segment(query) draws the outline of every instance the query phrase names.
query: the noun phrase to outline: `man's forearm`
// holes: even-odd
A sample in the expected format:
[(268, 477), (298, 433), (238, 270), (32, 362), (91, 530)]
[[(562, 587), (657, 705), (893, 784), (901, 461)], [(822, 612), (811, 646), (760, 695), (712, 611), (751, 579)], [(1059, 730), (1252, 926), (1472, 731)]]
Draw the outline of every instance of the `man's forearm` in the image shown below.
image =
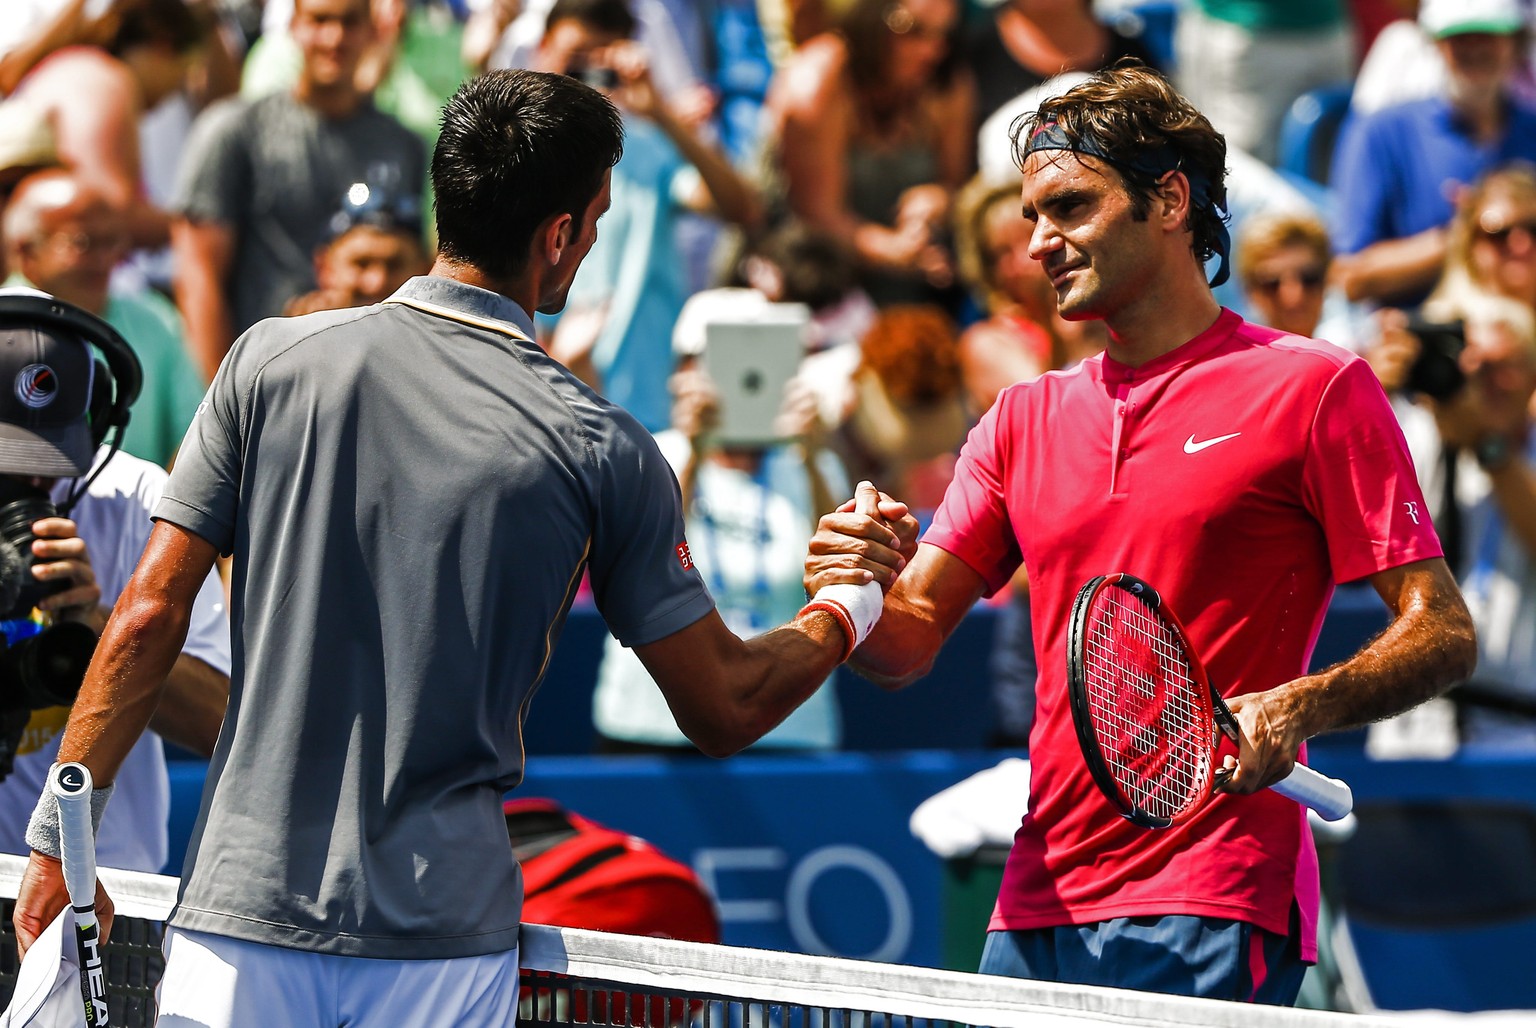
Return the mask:
[(132, 581), (115, 606), (72, 709), (57, 759), (86, 763), (98, 784), (109, 785), (158, 708), (167, 678), (177, 660), (185, 640), (189, 618), (187, 610), (153, 596), (139, 594)]
[(1476, 638), (1470, 615), (1442, 560), (1424, 561), (1405, 583), (1393, 622), (1351, 659), (1282, 687), (1290, 716), (1298, 719), (1299, 738), (1362, 726), (1395, 715), (1436, 696), (1471, 675), (1476, 663)]
[(212, 754), (227, 708), (229, 692), (229, 677), (200, 659), (181, 653), (167, 676), (161, 700), (149, 724), (150, 729), (167, 741), (204, 757)]

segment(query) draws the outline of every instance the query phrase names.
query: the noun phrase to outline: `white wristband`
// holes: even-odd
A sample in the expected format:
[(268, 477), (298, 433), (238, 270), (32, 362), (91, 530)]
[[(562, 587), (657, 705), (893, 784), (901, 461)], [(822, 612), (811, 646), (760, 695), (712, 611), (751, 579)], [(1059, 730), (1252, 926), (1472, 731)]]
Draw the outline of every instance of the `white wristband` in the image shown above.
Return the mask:
[(802, 610), (802, 613), (815, 610), (825, 611), (838, 619), (848, 637), (848, 644), (842, 659), (847, 660), (852, 653), (868, 636), (882, 614), (884, 594), (878, 582), (870, 582), (861, 585), (835, 584), (822, 587)]

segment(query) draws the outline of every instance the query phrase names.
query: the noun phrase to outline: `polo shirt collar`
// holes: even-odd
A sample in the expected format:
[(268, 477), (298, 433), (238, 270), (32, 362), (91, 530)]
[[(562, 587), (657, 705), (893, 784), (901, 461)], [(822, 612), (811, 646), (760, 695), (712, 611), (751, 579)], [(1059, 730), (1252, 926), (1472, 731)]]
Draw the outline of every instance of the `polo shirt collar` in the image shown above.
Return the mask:
[(417, 276), (408, 280), (389, 299), (395, 301), (416, 302), (448, 309), (472, 318), (493, 320), (509, 324), (530, 341), (536, 338), (534, 320), (517, 303), (500, 294), (448, 278), (439, 276)]
[(1230, 337), (1242, 322), (1242, 318), (1224, 306), (1211, 326), (1185, 343), (1137, 367), (1133, 368), (1112, 359), (1106, 349), (1102, 356), (1102, 374), (1104, 382), (1144, 381), (1201, 359)]

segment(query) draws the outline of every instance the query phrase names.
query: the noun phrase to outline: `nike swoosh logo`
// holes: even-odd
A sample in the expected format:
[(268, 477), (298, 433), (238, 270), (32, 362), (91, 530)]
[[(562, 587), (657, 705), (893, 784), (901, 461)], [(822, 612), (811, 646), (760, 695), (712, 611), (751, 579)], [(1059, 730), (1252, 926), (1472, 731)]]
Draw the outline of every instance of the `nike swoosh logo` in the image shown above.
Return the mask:
[(1193, 433), (1184, 444), (1183, 449), (1186, 454), (1194, 454), (1209, 447), (1239, 436), (1240, 432), (1232, 433), (1196, 442)]

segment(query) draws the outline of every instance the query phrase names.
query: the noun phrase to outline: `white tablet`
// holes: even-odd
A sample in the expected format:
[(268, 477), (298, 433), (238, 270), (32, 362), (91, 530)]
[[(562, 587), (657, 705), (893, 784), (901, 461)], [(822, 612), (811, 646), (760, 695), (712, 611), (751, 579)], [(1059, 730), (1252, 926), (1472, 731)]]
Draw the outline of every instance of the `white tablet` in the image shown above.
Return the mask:
[(720, 392), (720, 422), (713, 438), (725, 446), (766, 446), (782, 441), (772, 427), (782, 405), (786, 385), (795, 374), (804, 355), (810, 312), (803, 304), (771, 304), (732, 320), (712, 320), (706, 324), (702, 365)]

